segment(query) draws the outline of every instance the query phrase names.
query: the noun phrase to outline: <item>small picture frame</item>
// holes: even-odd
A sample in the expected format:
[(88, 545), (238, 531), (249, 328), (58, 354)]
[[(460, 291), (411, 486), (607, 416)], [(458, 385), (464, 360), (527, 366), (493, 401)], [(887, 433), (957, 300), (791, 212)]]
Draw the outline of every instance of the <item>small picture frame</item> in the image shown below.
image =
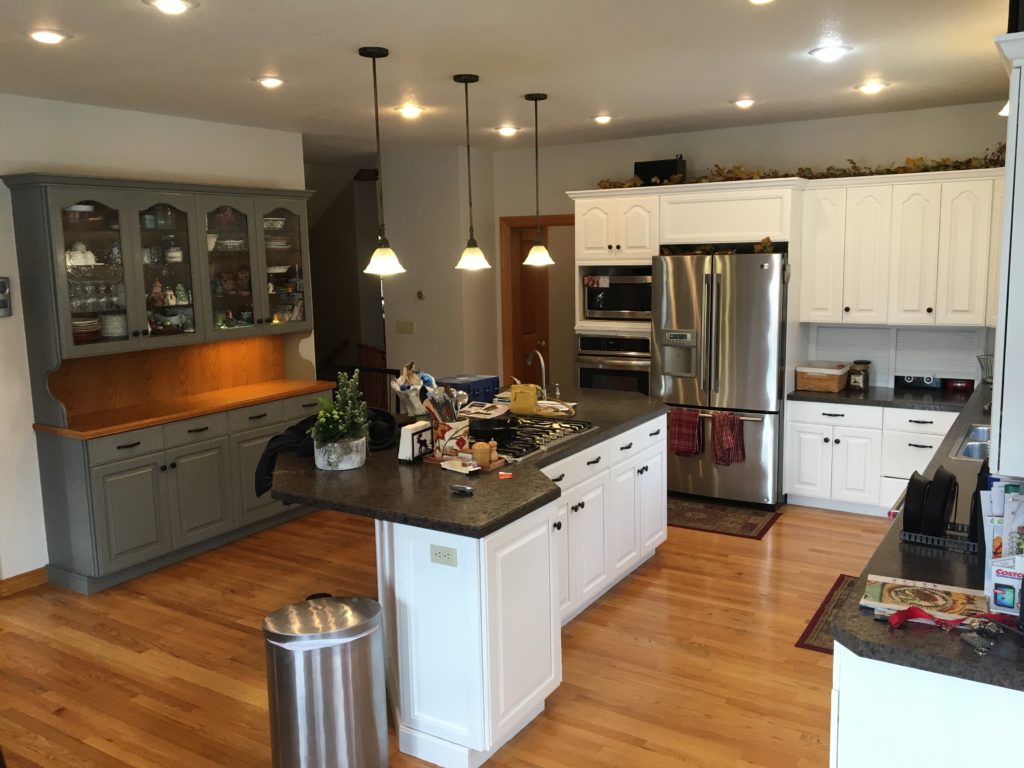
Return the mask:
[(7, 277), (0, 277), (0, 317), (7, 317), (12, 315), (12, 299), (10, 289), (10, 279)]

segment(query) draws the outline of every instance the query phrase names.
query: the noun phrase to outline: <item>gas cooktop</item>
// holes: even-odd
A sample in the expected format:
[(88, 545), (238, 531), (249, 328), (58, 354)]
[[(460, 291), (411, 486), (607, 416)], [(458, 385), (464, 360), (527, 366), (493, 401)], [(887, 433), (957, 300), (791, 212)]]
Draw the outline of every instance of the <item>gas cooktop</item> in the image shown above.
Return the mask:
[(504, 440), (499, 440), (498, 453), (509, 462), (518, 462), (554, 445), (595, 428), (590, 421), (557, 419), (533, 416), (514, 416), (507, 419), (510, 430), (510, 436)]

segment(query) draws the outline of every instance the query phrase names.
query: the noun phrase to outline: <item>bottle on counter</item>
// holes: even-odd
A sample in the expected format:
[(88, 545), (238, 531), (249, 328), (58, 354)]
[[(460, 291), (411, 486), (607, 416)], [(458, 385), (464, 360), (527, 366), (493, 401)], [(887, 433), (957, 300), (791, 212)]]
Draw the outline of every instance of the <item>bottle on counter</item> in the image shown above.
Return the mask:
[(871, 360), (855, 360), (850, 367), (849, 372), (848, 388), (852, 390), (865, 391), (869, 389), (870, 371)]

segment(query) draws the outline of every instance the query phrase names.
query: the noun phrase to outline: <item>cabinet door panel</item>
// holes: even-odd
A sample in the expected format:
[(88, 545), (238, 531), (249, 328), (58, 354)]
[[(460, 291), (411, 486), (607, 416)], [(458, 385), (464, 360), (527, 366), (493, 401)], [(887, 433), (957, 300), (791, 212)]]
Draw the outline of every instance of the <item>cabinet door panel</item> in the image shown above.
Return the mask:
[(883, 324), (887, 322), (892, 194), (892, 186), (855, 187), (848, 189), (845, 237), (843, 322)]
[(563, 622), (573, 612), (575, 605), (573, 598), (573, 573), (571, 565), (570, 540), (568, 515), (569, 503), (566, 497), (562, 495), (557, 502), (553, 525), (555, 530), (553, 538), (553, 545), (555, 560), (557, 564), (558, 586), (557, 592), (559, 616)]
[(992, 179), (949, 182), (942, 183), (942, 207), (940, 223), (937, 323), (947, 325), (983, 325), (985, 321), (985, 304), (988, 291), (988, 271), (992, 208)]
[(607, 553), (606, 503), (608, 472), (602, 472), (599, 476), (580, 485), (578, 491), (573, 494), (573, 505), (579, 505), (574, 512), (571, 504), (569, 525), (571, 540), (572, 566), (574, 570), (577, 607), (586, 605), (600, 594), (610, 578)]
[(617, 465), (610, 470), (607, 518), (609, 562), (608, 566), (612, 579), (627, 572), (640, 559), (640, 552), (637, 499), (638, 465), (634, 459)]
[(234, 528), (233, 485), (231, 481), (229, 438), (225, 436), (181, 449), (168, 455), (169, 465), (168, 481), (172, 490), (173, 537), (176, 548), (208, 539)]
[(896, 184), (893, 189), (892, 218), (892, 252), (891, 256), (889, 318), (890, 324), (934, 324), (938, 262), (939, 213), (942, 184)]
[(577, 259), (605, 259), (612, 255), (613, 249), (615, 206), (615, 199), (605, 200), (576, 200), (575, 238)]
[(172, 541), (166, 496), (164, 491), (165, 457), (161, 452), (102, 466), (91, 470), (93, 508), (100, 576), (153, 558), (172, 550)]
[(994, 181), (992, 215), (992, 224), (990, 232), (990, 244), (989, 267), (986, 307), (986, 325), (995, 329), (997, 322), (999, 288), (1000, 256), (1003, 231), (1005, 192), (1005, 183), (1002, 178), (998, 178)]
[(649, 258), (656, 255), (660, 252), (659, 231), (659, 199), (657, 195), (623, 198), (618, 201), (615, 225), (615, 255), (620, 256)]
[(881, 431), (841, 427), (836, 427), (833, 434), (832, 499), (876, 505), (879, 501), (882, 445), (881, 447)]
[(804, 322), (841, 322), (842, 314), (846, 213), (846, 188), (811, 190), (805, 193), (804, 244), (800, 262), (801, 275), (800, 320)]
[(240, 196), (197, 195), (196, 199), (201, 228), (207, 240), (203, 245), (202, 267), (205, 314), (203, 320), (208, 340), (218, 340), (258, 335), (262, 333), (266, 285), (259, 285), (259, 264), (256, 220), (253, 198)]
[(256, 198), (257, 235), (259, 244), (258, 274), (253, 275), (253, 286), (259, 286), (260, 309), (263, 315), (265, 333), (307, 331), (312, 328), (312, 310), (309, 289), (309, 251), (306, 220), (306, 206), (303, 200), (268, 198)]
[(823, 498), (829, 498), (832, 490), (832, 457), (833, 453), (832, 440), (833, 427), (794, 422), (787, 425), (787, 434), (785, 460), (786, 476), (786, 492), (791, 494)]
[(665, 444), (658, 447), (642, 455), (638, 461), (638, 470), (643, 470), (638, 479), (637, 496), (639, 509), (641, 545), (643, 554), (648, 554), (667, 539), (667, 494), (665, 464)]
[(272, 498), (269, 492), (261, 496), (257, 496), (255, 490), (255, 473), (256, 467), (269, 440), (284, 429), (283, 425), (278, 424), (258, 429), (250, 430), (232, 436), (232, 449), (235, 472), (235, 490), (238, 501), (238, 524), (243, 525), (261, 520), (283, 511), (286, 506)]

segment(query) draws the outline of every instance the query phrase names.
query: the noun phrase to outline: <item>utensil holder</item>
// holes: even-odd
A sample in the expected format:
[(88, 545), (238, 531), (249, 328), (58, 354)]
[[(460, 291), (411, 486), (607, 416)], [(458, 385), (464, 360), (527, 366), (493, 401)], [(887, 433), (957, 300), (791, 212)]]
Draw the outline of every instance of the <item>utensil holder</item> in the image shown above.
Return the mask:
[(468, 451), (470, 446), (469, 419), (463, 419), (452, 422), (433, 421), (433, 428), (434, 456), (440, 458), (447, 456), (455, 456), (462, 452)]

